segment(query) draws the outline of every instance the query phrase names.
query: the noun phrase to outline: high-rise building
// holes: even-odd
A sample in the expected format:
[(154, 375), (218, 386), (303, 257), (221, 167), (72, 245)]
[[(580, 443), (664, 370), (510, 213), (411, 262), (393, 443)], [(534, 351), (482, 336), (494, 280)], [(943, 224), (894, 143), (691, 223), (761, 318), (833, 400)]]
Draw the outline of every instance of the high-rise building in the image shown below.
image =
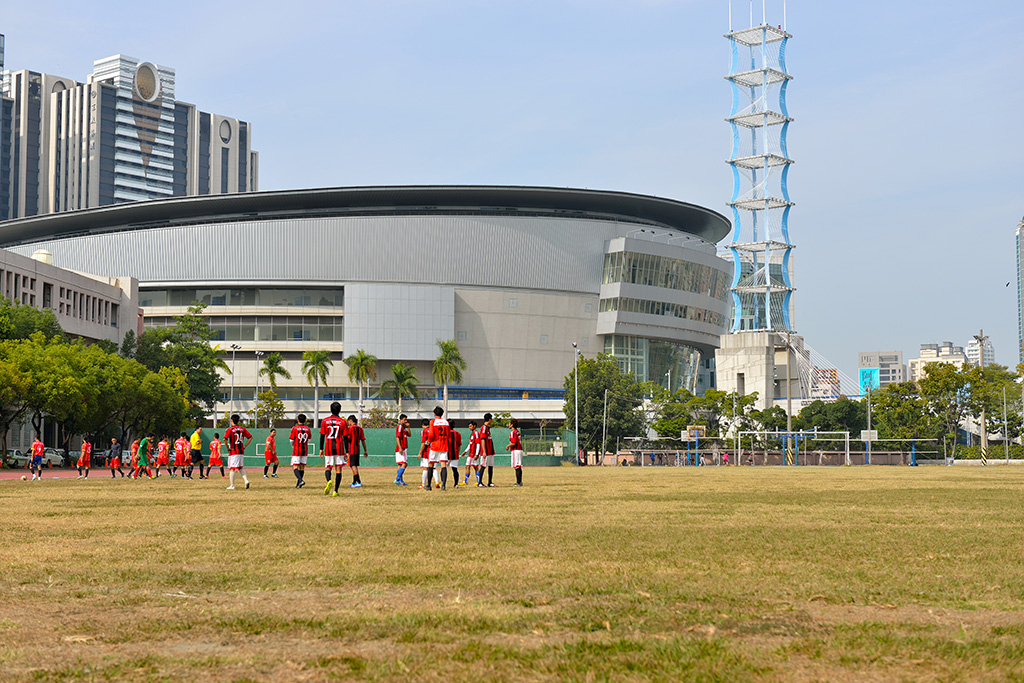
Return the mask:
[(984, 342), (983, 353), (982, 357), (982, 346), (975, 337), (968, 341), (965, 352), (968, 364), (975, 366), (980, 366), (983, 359), (985, 367), (995, 363), (995, 357), (994, 348), (991, 341), (986, 337)]
[[(10, 107), (10, 146), (9, 158), (1, 158), (0, 174), (10, 174), (6, 182), (0, 182), (0, 220), (158, 198), (253, 191), (258, 189), (258, 154), (251, 149), (251, 123), (200, 111), (193, 105), (175, 99), (175, 70), (119, 54), (96, 61), (86, 82), (27, 70), (3, 71), (1, 113)], [(6, 117), (2, 119), (3, 133), (8, 131)], [(0, 142), (0, 158), (5, 154)]]
[(963, 346), (953, 346), (950, 341), (944, 341), (940, 344), (922, 344), (920, 348), (920, 354), (918, 358), (908, 359), (908, 381), (915, 382), (924, 377), (924, 367), (931, 363), (950, 363), (959, 368), (968, 362)]
[(888, 351), (859, 352), (858, 357), (859, 369), (870, 369), (877, 368), (879, 372), (879, 385), (883, 386), (894, 383), (907, 382), (907, 367), (904, 363), (902, 351)]

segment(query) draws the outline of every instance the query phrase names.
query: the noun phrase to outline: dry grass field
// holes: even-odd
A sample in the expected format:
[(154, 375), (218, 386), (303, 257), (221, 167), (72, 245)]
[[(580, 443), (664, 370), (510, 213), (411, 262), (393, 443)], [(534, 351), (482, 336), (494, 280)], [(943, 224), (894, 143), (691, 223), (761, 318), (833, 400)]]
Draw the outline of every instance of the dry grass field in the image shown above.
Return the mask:
[(500, 470), (500, 488), (429, 492), (393, 487), (391, 470), (364, 471), (365, 488), (325, 498), (320, 470), (310, 472), (310, 485), (298, 492), (289, 472), (269, 482), (257, 473), (250, 491), (225, 491), (223, 481), (132, 481), (103, 478), (0, 482), (0, 681), (245, 681), (412, 680), (463, 681), (1024, 680), (1024, 468), (574, 468), (526, 469), (524, 489), (512, 489), (510, 471)]

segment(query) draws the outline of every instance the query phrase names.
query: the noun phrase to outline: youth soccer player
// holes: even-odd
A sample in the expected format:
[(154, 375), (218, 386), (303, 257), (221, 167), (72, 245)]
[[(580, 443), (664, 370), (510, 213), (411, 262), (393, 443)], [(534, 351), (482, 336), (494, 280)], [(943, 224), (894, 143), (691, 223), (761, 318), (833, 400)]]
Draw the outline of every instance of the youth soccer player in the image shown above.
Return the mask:
[(410, 432), (407, 415), (402, 413), (399, 417), (399, 423), (396, 428), (396, 454), (395, 452), (397, 470), (396, 474), (396, 478), (393, 483), (397, 485), (405, 486), (403, 475), (407, 465), (408, 443)]
[(181, 467), (181, 477), (191, 479), (191, 468), (189, 455), (190, 445), (186, 432), (181, 432), (179, 438), (174, 442), (175, 460), (175, 465)]
[(444, 411), (442, 407), (436, 406), (433, 412), (435, 416), (430, 422), (428, 429), (430, 441), (428, 482), (432, 481), (435, 467), (441, 467), (442, 489), (447, 478), (447, 468), (448, 446), (451, 428), (447, 420), (443, 417)]
[[(175, 467), (171, 467), (169, 459), (169, 443), (167, 437), (163, 437), (157, 445), (156, 470), (156, 476), (159, 477), (160, 466), (166, 466), (170, 477), (174, 479), (177, 462), (175, 462)], [(184, 468), (182, 468), (182, 477), (184, 474)]]
[(360, 460), (360, 444), (362, 444), (363, 455), (368, 456), (363, 427), (358, 425), (358, 418), (354, 415), (349, 415), (348, 420), (347, 432), (346, 434), (348, 450), (348, 457), (347, 462), (352, 471), (353, 482), (349, 488), (361, 488), (362, 484), (358, 469)]
[[(208, 473), (204, 477), (204, 458), (202, 452), (202, 446), (201, 427), (197, 426), (190, 438), (190, 459), (193, 466), (198, 465), (199, 471), (200, 479), (208, 478)], [(189, 473), (191, 476), (191, 466)]]
[(213, 441), (210, 442), (210, 452), (211, 450), (209, 467), (207, 469), (207, 477), (208, 479), (213, 466), (218, 466), (223, 479), (226, 476), (221, 452), (222, 444), (220, 440), (219, 433), (215, 433)]
[[(459, 475), (458, 471), (459, 459), (459, 455), (461, 450), (462, 440), (461, 434), (451, 425), (448, 448), (448, 466), (452, 469), (453, 475), (453, 485), (456, 489), (459, 485)], [(443, 486), (446, 483), (447, 475), (446, 470), (442, 475)]]
[(91, 466), (91, 461), (92, 445), (87, 439), (82, 443), (80, 455), (77, 463), (77, 467), (79, 472), (79, 479), (83, 478), (83, 468), (84, 470), (84, 478), (88, 478), (89, 471)]
[(304, 478), (304, 471), (308, 456), (308, 447), (312, 435), (311, 429), (306, 423), (307, 417), (301, 413), (297, 417), (297, 424), (292, 427), (289, 438), (292, 448), (291, 465), (297, 480), (295, 488), (301, 488), (305, 485)]
[(109, 450), (109, 467), (111, 471), (112, 478), (116, 478), (115, 471), (120, 474), (123, 479), (126, 475), (121, 468), (122, 464), (121, 459), (122, 459), (123, 447), (116, 438), (111, 438), (111, 446)]
[(511, 466), (515, 469), (516, 482), (515, 487), (522, 487), (522, 460), (524, 455), (524, 451), (519, 428), (519, 423), (517, 419), (513, 418), (510, 422), (511, 429), (510, 436), (510, 441), (507, 448), (511, 455)]
[(140, 439), (135, 439), (130, 446), (130, 478), (135, 479), (139, 464), (139, 459)]
[(419, 453), (420, 465), (422, 472), (422, 482), (419, 488), (421, 489), (430, 490), (432, 486), (431, 481), (428, 477), (431, 473), (430, 468), (429, 452), (430, 434), (429, 430), (430, 420), (424, 419), (421, 424), (421, 444)]
[(32, 444), (32, 454), (30, 464), (32, 475), (32, 480), (37, 481), (42, 479), (42, 464), (45, 448), (43, 443), (37, 435)]
[(153, 477), (150, 468), (150, 464), (153, 451), (153, 443), (155, 436), (151, 435), (145, 437), (139, 442), (138, 461), (135, 478), (140, 478), (143, 471), (151, 480)]
[(482, 479), (482, 470), (485, 466), (487, 470), (488, 480), (487, 487), (495, 487), (493, 481), (494, 447), (490, 431), (490, 426), (493, 418), (490, 413), (485, 413), (483, 420), (483, 424), (480, 428), (481, 468), (481, 481), (477, 486), (483, 486)]
[(477, 428), (477, 423), (474, 421), (469, 421), (469, 427), (471, 431), (468, 444), (465, 452), (467, 456), (467, 467), (464, 481), (464, 485), (468, 485), (468, 480), (471, 473), (476, 473), (478, 483), (480, 482), (479, 465), (479, 434)]
[[(331, 468), (327, 472), (328, 479), (324, 491), (325, 495), (338, 496), (338, 492), (342, 478), (342, 470), (345, 463), (345, 439), (347, 431), (347, 423), (340, 415), (341, 405), (337, 402), (333, 402), (330, 407), (331, 415), (323, 419), (320, 426), (320, 449), (325, 459), (325, 467)], [(333, 495), (331, 489), (330, 474), (333, 470), (334, 476)]]
[(239, 414), (233, 414), (231, 418), (232, 424), (225, 432), (225, 439), (228, 444), (229, 485), (226, 490), (235, 490), (235, 480), (236, 472), (241, 472), (245, 485), (245, 490), (251, 486), (244, 468), (244, 453), (254, 437), (245, 428), (239, 425), (240, 418)]
[(277, 470), (279, 465), (279, 461), (276, 450), (276, 429), (271, 429), (265, 443), (265, 457), (264, 478), (268, 478), (268, 472), (271, 465), (273, 466), (273, 470), (272, 477), (277, 478)]

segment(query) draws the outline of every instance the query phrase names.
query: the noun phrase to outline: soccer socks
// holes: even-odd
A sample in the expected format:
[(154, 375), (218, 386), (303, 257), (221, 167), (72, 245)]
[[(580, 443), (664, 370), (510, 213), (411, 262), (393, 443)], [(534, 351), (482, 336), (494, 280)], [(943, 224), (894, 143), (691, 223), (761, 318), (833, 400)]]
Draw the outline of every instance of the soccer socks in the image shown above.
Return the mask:
[(423, 468), (421, 477), (422, 481), (422, 488), (428, 488), (428, 482), (429, 470)]
[(359, 474), (355, 474), (353, 477), (354, 481), (353, 483), (360, 484), (361, 484), (361, 479)]
[(396, 476), (396, 481), (401, 482), (403, 481), (403, 477), (406, 467), (402, 467), (398, 468)]
[(269, 465), (265, 465), (264, 470), (264, 477), (267, 477), (269, 472)]
[(458, 487), (458, 481), (459, 475), (458, 470), (456, 467), (452, 467), (453, 477), (453, 481), (456, 487), (457, 485)]
[(488, 480), (488, 486), (490, 486), (493, 482), (493, 466), (488, 466), (487, 468)]
[(328, 469), (325, 469), (325, 479), (328, 483), (329, 482), (331, 481), (331, 477), (332, 471), (329, 467)]
[(434, 480), (435, 471), (434, 467), (430, 466), (427, 471), (428, 473), (425, 488), (430, 489), (433, 487), (435, 479)]
[(516, 479), (517, 485), (522, 486), (522, 470), (520, 467), (516, 467), (518, 468), (515, 468)]
[(339, 489), (341, 484), (342, 478), (342, 472), (335, 473), (334, 490), (336, 493)]
[(445, 467), (441, 469), (440, 474), (442, 488), (446, 488), (448, 477), (448, 469), (449, 468)]
[(229, 473), (229, 486), (234, 488), (235, 484), (235, 470), (230, 470)]
[(273, 475), (275, 477), (278, 469), (278, 464), (276, 461), (273, 466), (272, 476)]
[(189, 464), (186, 476), (191, 479), (193, 470), (193, 466)]

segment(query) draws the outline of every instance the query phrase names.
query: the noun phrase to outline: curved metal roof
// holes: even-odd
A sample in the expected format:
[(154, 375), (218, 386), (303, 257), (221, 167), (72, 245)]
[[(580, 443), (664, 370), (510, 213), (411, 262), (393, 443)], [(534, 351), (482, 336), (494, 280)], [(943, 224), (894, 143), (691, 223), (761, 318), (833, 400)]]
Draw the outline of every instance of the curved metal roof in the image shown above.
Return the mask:
[(698, 205), (652, 196), (621, 192), (581, 189), (517, 186), (381, 186), (304, 189), (170, 198), (118, 204), (76, 211), (58, 213), (0, 222), (0, 246), (9, 246), (48, 239), (94, 233), (201, 223), (290, 217), (316, 217), (332, 215), (377, 215), (393, 213), (423, 213), (467, 212), (511, 216), (521, 213), (528, 215), (548, 214), (564, 218), (579, 217), (620, 220), (658, 226), (698, 236), (715, 244), (728, 234), (731, 225), (723, 215)]

